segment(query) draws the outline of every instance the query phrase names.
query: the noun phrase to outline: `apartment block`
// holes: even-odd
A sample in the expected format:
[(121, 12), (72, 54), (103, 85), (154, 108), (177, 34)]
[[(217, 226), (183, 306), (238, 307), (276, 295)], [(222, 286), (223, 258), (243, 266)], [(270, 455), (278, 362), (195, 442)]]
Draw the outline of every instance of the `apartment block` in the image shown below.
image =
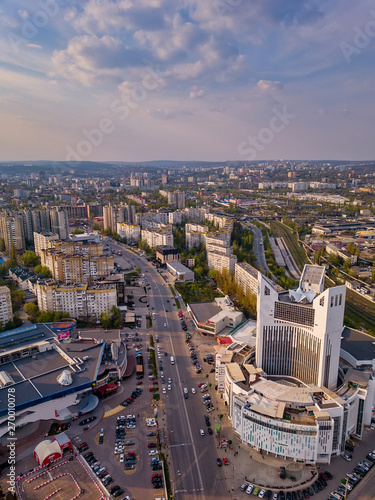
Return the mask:
[(125, 238), (128, 242), (133, 241), (137, 242), (140, 238), (141, 230), (140, 226), (123, 222), (122, 223), (118, 222), (117, 225), (117, 232), (121, 238)]
[(58, 234), (49, 232), (45, 232), (39, 233), (35, 232), (33, 233), (34, 239), (34, 243), (35, 253), (40, 256), (41, 256), (41, 251), (43, 250), (51, 247), (49, 242), (59, 240), (59, 238)]
[(235, 270), (235, 265), (237, 261), (237, 256), (233, 255), (234, 254), (227, 255), (217, 252), (207, 252), (207, 256), (208, 266), (211, 269), (217, 270), (217, 271), (221, 272), (225, 269), (229, 271), (230, 274), (233, 274)]
[(165, 245), (168, 246), (173, 246), (173, 236), (171, 227), (164, 227), (166, 228), (161, 228), (150, 230), (146, 229), (141, 231), (141, 237), (142, 241), (146, 241), (149, 246), (152, 247)]
[(258, 278), (258, 270), (249, 264), (245, 262), (238, 263), (238, 261), (235, 265), (235, 280), (241, 287), (245, 295), (250, 293), (257, 294)]
[(9, 321), (13, 321), (13, 315), (10, 289), (6, 286), (0, 286), (0, 322), (3, 326)]
[(23, 215), (15, 215), (13, 216), (5, 214), (1, 214), (0, 219), (0, 237), (4, 238), (7, 253), (10, 254), (13, 244), (15, 249), (20, 252), (26, 250)]
[(43, 311), (62, 312), (67, 312), (71, 317), (76, 318), (90, 319), (92, 321), (99, 321), (102, 313), (108, 312), (112, 307), (117, 305), (117, 298), (116, 287), (113, 285), (104, 284), (89, 286), (88, 284), (74, 285), (62, 285), (57, 283), (53, 280), (39, 280), (36, 287), (37, 298), (39, 309)]

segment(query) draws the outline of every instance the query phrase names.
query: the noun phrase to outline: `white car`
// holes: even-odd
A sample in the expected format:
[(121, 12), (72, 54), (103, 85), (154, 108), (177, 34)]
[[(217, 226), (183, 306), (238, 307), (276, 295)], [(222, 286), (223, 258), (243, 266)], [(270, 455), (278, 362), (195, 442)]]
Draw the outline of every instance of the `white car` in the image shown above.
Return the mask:
[(150, 450), (149, 453), (150, 456), (158, 454), (158, 451), (156, 450)]
[(164, 323), (164, 327), (167, 327), (167, 323)]
[(205, 433), (203, 429), (200, 429), (200, 435), (203, 436), (205, 435)]
[(194, 395), (196, 392), (195, 388), (192, 388), (191, 391)]
[(171, 390), (171, 385), (168, 385), (168, 390)]
[(122, 453), (121, 452), (120, 457), (119, 459), (120, 463), (124, 462), (124, 453)]
[(161, 355), (162, 354), (158, 353), (158, 359), (161, 359)]
[(261, 489), (258, 496), (260, 498), (264, 498), (266, 491), (265, 489)]
[(250, 483), (246, 490), (246, 493), (250, 495), (252, 492), (254, 488), (255, 487), (251, 484)]
[(168, 378), (168, 384), (171, 384), (172, 382), (171, 378)]
[(164, 395), (165, 393), (166, 395), (166, 391), (167, 392), (165, 387), (164, 386), (162, 391)]
[(156, 422), (155, 419), (151, 418), (152, 419), (146, 419), (146, 425), (149, 427), (156, 426)]

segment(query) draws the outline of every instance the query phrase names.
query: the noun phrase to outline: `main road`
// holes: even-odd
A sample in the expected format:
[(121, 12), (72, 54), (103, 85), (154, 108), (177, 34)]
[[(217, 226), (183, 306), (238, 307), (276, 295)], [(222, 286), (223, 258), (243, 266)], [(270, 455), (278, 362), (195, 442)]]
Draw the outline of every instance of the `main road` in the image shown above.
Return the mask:
[[(161, 345), (168, 353), (168, 357), (163, 357), (165, 379), (172, 378), (172, 389), (167, 391), (166, 395), (160, 394), (165, 400), (166, 426), (169, 448), (168, 450), (172, 485), (176, 499), (199, 500), (227, 500), (231, 496), (226, 483), (224, 473), (224, 467), (218, 467), (216, 463), (218, 440), (214, 435), (208, 435), (204, 417), (206, 413), (198, 387), (198, 382), (203, 381), (203, 376), (196, 374), (190, 359), (189, 352), (185, 344), (185, 335), (181, 328), (176, 306), (170, 290), (158, 271), (146, 259), (125, 248), (126, 246), (110, 241), (110, 248), (119, 249), (126, 253), (126, 259), (141, 268), (151, 287), (149, 291), (149, 299), (150, 307), (154, 307), (153, 331), (158, 334), (161, 340)], [(184, 399), (183, 390), (185, 386), (189, 392), (188, 399)], [(175, 364), (171, 366), (170, 359), (171, 354), (175, 360)], [(204, 429), (205, 435), (200, 436), (200, 429)], [(211, 425), (214, 429), (214, 423), (210, 413)], [(193, 387), (197, 390), (195, 394), (190, 391)]]

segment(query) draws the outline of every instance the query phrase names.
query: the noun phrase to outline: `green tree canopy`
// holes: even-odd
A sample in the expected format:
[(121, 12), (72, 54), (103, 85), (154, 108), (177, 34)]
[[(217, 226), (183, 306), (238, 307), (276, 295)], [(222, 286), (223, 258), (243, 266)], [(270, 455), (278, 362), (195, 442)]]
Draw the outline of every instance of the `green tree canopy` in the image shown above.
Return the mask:
[(40, 264), (40, 258), (34, 251), (30, 250), (26, 250), (21, 257), (21, 261), (23, 262), (25, 266), (29, 267), (34, 267)]

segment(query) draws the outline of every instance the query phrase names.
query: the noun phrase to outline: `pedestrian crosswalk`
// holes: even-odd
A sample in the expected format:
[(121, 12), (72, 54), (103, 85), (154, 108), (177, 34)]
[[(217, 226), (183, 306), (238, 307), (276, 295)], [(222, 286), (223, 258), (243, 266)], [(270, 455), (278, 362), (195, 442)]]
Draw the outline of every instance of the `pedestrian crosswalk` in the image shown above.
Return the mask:
[(106, 418), (111, 416), (123, 410), (124, 409), (123, 406), (120, 405), (106, 412), (105, 413), (103, 418)]

